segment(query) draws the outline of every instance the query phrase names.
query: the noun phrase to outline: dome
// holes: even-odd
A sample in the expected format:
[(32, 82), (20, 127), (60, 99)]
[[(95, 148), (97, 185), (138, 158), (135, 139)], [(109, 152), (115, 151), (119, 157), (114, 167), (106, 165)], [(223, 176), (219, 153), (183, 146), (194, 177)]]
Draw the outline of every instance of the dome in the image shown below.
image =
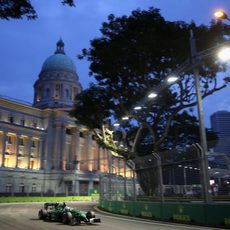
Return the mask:
[(65, 70), (69, 71), (76, 72), (76, 68), (73, 62), (69, 57), (64, 54), (59, 53), (55, 53), (55, 54), (47, 58), (44, 63), (42, 67), (42, 71), (51, 70)]
[(77, 76), (76, 68), (72, 60), (65, 54), (64, 47), (64, 43), (61, 39), (57, 42), (56, 52), (55, 50), (54, 54), (47, 58), (44, 63), (37, 79), (34, 85), (34, 101), (33, 106), (37, 108), (44, 109), (48, 108), (55, 109), (72, 108), (74, 104), (75, 96), (82, 91), (82, 87), (80, 83), (78, 75)]
[(61, 39), (56, 43), (57, 47), (54, 55), (52, 55), (46, 59), (42, 67), (42, 71), (53, 70), (65, 70), (69, 71), (76, 72), (76, 68), (73, 62), (69, 57), (65, 55), (64, 48), (64, 43)]

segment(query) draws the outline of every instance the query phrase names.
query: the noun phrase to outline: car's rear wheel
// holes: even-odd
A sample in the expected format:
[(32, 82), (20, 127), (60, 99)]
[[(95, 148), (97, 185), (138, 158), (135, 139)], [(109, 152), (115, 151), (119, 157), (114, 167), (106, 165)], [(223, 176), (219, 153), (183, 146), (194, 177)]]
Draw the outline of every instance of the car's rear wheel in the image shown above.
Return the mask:
[(65, 212), (64, 214), (63, 212), (62, 221), (64, 224), (72, 224), (72, 220), (73, 218), (71, 212)]
[(87, 219), (95, 218), (95, 213), (92, 211), (88, 211), (86, 214)]
[(38, 218), (41, 220), (45, 220), (47, 217), (47, 211), (43, 209), (40, 209), (38, 213)]

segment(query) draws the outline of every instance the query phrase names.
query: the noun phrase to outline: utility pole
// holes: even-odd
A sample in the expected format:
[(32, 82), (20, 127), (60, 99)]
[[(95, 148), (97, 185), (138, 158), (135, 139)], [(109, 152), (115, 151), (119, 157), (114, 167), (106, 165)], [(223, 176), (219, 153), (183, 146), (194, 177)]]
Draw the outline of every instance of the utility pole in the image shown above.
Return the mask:
[[(210, 180), (209, 176), (208, 167), (207, 145), (206, 132), (204, 123), (203, 112), (202, 100), (200, 88), (200, 78), (198, 69), (195, 67), (194, 71), (195, 85), (197, 101), (198, 116), (199, 120), (199, 124), (200, 142), (202, 150), (201, 153), (201, 170), (202, 176), (201, 178), (202, 182), (204, 202), (206, 203), (210, 203), (211, 201), (211, 196), (209, 192), (210, 188), (209, 180)], [(195, 64), (197, 55), (196, 44), (195, 38), (192, 30), (190, 30), (190, 44), (191, 52), (192, 64)]]

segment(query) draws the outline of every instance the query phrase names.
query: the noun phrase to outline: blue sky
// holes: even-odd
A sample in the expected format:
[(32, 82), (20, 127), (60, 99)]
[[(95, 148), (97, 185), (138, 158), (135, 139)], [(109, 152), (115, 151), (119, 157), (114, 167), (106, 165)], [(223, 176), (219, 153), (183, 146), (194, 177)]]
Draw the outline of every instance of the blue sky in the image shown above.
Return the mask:
[[(87, 88), (88, 84), (92, 80), (88, 75), (88, 68), (89, 64), (85, 61), (78, 60), (76, 56), (81, 53), (81, 49), (89, 47), (90, 40), (101, 35), (99, 30), (103, 21), (106, 21), (108, 15), (112, 13), (116, 16), (127, 15), (133, 10), (138, 8), (143, 9), (147, 9), (152, 6), (160, 9), (162, 14), (167, 20), (174, 21), (180, 20), (190, 22), (193, 20), (198, 24), (202, 23), (207, 25), (213, 17), (212, 14), (214, 9), (219, 8), (223, 8), (230, 14), (230, 0), (77, 0), (77, 4), (75, 8), (60, 5), (61, 0), (32, 0), (31, 2), (35, 7), (39, 16), (38, 20), (32, 21), (24, 20), (0, 20), (0, 48), (1, 52), (0, 77), (0, 94), (31, 102), (33, 101), (33, 85), (37, 78), (43, 63), (48, 56), (52, 55), (55, 50), (57, 40), (61, 37), (65, 43), (66, 54), (74, 60), (83, 88)], [(204, 101), (204, 112), (206, 121), (208, 124), (208, 117), (214, 112), (221, 109), (230, 110), (230, 99), (229, 95), (230, 89), (229, 87)]]

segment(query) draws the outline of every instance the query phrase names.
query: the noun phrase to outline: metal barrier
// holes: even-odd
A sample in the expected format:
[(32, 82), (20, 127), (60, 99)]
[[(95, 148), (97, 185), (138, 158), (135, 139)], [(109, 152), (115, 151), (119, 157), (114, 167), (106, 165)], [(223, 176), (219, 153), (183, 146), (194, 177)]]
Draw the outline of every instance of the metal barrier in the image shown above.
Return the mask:
[(106, 211), (114, 213), (150, 219), (159, 220), (169, 221), (183, 223), (199, 225), (204, 225), (208, 226), (219, 227), (230, 228), (230, 204), (215, 204), (193, 203), (187, 203), (175, 202), (171, 203), (167, 202), (154, 202), (132, 201), (110, 201), (106, 199), (101, 199), (99, 205), (100, 208)]

